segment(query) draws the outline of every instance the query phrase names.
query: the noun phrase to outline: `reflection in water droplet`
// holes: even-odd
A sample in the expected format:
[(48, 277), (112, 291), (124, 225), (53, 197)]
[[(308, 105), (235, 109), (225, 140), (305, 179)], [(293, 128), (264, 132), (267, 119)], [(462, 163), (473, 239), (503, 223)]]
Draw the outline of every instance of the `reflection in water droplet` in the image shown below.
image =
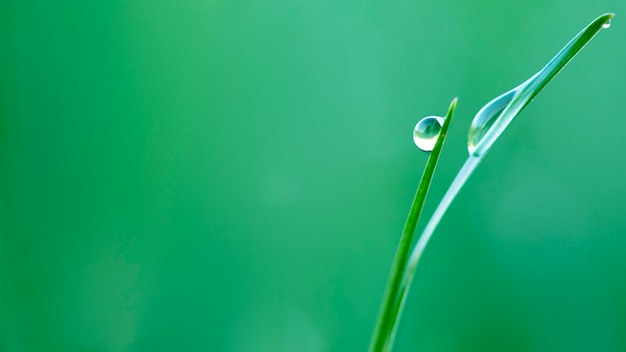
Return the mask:
[[(477, 148), (480, 144), (484, 142), (485, 137), (502, 112), (512, 100), (519, 88), (519, 87), (507, 92), (497, 97), (487, 104), (477, 113), (470, 126), (468, 138), (468, 150), (470, 155), (474, 155)], [(496, 138), (499, 136), (495, 135), (490, 138)]]
[(435, 145), (441, 129), (444, 119), (438, 116), (428, 116), (421, 119), (416, 125), (413, 132), (413, 138), (414, 142), (418, 148), (422, 150), (427, 152), (432, 151)]
[(609, 28), (611, 26), (611, 22), (610, 20), (608, 21), (601, 26), (604, 28)]

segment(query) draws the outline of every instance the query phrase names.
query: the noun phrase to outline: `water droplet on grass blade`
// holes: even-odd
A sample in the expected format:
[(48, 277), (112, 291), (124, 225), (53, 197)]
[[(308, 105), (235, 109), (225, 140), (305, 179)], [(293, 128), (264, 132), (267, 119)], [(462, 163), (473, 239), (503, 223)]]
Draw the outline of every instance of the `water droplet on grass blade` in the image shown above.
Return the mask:
[[(470, 126), (468, 137), (468, 150), (470, 155), (474, 154), (478, 145), (484, 142), (484, 139), (491, 128), (502, 112), (512, 100), (518, 88), (509, 91), (497, 97), (488, 103), (477, 113)], [(497, 138), (497, 136), (493, 136), (492, 138)]]
[(418, 148), (422, 150), (427, 152), (432, 151), (436, 143), (438, 137), (441, 130), (444, 119), (438, 116), (428, 116), (421, 119), (416, 125), (413, 132), (413, 138), (414, 142)]
[(492, 100), (480, 110), (472, 122), (468, 136), (468, 149), (470, 156), (481, 157), (486, 153), (500, 135), (521, 111), (560, 71), (585, 45), (599, 31), (603, 28), (608, 28), (613, 14), (606, 14), (597, 18), (575, 36), (538, 72), (522, 84)]

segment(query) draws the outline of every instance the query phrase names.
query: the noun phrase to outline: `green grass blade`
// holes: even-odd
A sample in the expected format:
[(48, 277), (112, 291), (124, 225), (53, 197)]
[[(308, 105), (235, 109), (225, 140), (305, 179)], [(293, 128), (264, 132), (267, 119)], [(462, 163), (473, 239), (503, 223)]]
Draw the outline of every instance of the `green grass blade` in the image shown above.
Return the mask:
[(456, 97), (451, 103), (446, 116), (436, 143), (428, 159), (425, 167), (415, 196), (411, 206), (393, 262), (385, 293), (370, 346), (370, 352), (376, 352), (383, 351), (387, 346), (391, 347), (392, 344), (398, 317), (396, 310), (396, 301), (399, 297), (398, 293), (403, 279), (405, 269), (416, 226), (422, 210), (442, 148), (457, 102)]
[[(494, 142), (512, 121), (532, 100), (571, 60), (599, 31), (606, 26), (615, 15), (611, 12), (598, 17), (585, 27), (562, 48), (543, 68), (528, 80), (509, 92), (515, 92), (511, 100), (494, 122), (482, 131), (473, 131), (478, 133), (479, 141), (472, 141), (472, 131), (470, 128), (470, 144), (476, 144), (469, 152), (473, 155), (480, 156), (484, 155)], [(493, 102), (503, 96), (501, 96), (491, 101)]]
[[(464, 184), (483, 158), (486, 152), (513, 119), (543, 88), (612, 18), (614, 14), (606, 14), (597, 18), (580, 32), (552, 59), (536, 74), (518, 87), (496, 98), (489, 103), (485, 107), (494, 102), (499, 103), (508, 96), (512, 97), (508, 104), (489, 128), (481, 137), (481, 141), (476, 145), (476, 149), (472, 152), (443, 197), (424, 230), (411, 254), (404, 272), (404, 276), (392, 312), (397, 317), (396, 324), (401, 313), (412, 281), (423, 253), (435, 229), (441, 220), (445, 212)], [(391, 350), (390, 343), (385, 351)], [(515, 91), (514, 95), (508, 94)], [(496, 108), (494, 112), (500, 109)]]
[[(399, 290), (398, 297), (394, 304), (393, 313), (395, 316), (395, 326), (391, 329), (396, 330), (399, 323), (408, 292), (413, 278), (418, 267), (419, 261), (435, 229), (449, 206), (469, 177), (475, 169), (480, 161), (477, 157), (470, 156), (456, 176), (431, 217), (412, 252), (406, 266), (403, 279)], [(388, 347), (385, 351), (391, 351), (392, 340)], [(395, 331), (390, 335), (395, 336)]]

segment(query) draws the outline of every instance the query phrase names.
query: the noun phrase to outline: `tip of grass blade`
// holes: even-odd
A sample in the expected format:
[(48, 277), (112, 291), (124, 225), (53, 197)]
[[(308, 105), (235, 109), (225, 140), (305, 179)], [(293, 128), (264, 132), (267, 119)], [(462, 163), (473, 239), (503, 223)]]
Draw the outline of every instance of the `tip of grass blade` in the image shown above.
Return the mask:
[[(438, 147), (437, 145), (440, 144), (442, 145), (448, 130), (449, 121), (454, 113), (458, 101), (458, 97), (455, 97), (451, 102), (449, 106), (448, 110), (444, 119), (444, 122), (437, 141), (436, 144), (435, 148), (441, 148), (441, 146)], [(434, 150), (433, 148), (433, 152), (434, 154)], [(439, 152), (438, 150), (437, 153)]]
[(450, 116), (454, 111), (456, 107), (458, 101), (458, 97), (455, 97), (450, 104), (448, 111), (446, 115), (446, 118)]
[(456, 107), (458, 101), (458, 97), (455, 97), (451, 102), (448, 110), (445, 117), (443, 125), (440, 131), (440, 134), (431, 155), (433, 154), (437, 154), (437, 158), (446, 136), (449, 124)]
[(615, 15), (615, 13), (606, 13), (602, 15), (601, 15), (595, 19), (588, 25), (587, 29), (590, 28), (608, 28), (612, 19)]
[(615, 13), (605, 13), (597, 18), (595, 21), (600, 22), (603, 24), (606, 24), (611, 21), (611, 20), (615, 15)]

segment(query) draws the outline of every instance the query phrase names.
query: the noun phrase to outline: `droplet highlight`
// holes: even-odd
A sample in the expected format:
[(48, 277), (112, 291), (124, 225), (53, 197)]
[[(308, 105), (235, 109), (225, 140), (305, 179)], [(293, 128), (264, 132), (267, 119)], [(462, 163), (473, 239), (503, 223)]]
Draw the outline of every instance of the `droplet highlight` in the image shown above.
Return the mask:
[(606, 28), (610, 28), (611, 24), (611, 20), (608, 21), (601, 26), (606, 29)]
[(429, 152), (433, 150), (441, 130), (445, 118), (438, 116), (428, 116), (421, 119), (416, 125), (413, 131), (413, 140), (416, 146), (423, 151)]

